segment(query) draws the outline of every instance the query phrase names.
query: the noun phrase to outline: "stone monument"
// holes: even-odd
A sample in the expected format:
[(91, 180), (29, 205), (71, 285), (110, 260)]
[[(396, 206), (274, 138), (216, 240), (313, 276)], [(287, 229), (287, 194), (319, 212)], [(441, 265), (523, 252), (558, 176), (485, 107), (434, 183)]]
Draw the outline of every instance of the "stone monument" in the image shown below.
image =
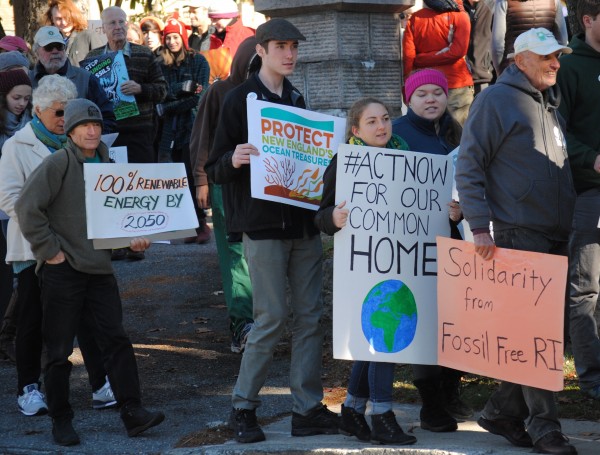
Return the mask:
[(304, 95), (309, 109), (343, 116), (354, 101), (365, 96), (374, 96), (387, 104), (392, 111), (392, 117), (400, 116), (402, 104), (401, 90), (400, 13), (415, 4), (413, 0), (255, 0), (255, 10), (269, 17), (282, 17), (296, 25), (308, 40), (300, 44), (297, 68), (290, 80)]

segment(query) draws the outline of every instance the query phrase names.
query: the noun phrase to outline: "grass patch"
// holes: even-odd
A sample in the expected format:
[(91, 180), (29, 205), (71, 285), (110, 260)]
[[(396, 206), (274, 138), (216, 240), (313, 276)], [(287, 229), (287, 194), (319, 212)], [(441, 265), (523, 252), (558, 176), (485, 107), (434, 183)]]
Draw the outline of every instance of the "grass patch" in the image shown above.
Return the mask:
[[(572, 356), (567, 356), (564, 365), (564, 390), (556, 394), (560, 418), (565, 418), (579, 420), (600, 421), (600, 401), (593, 399), (580, 391), (577, 377)], [(470, 405), (475, 411), (481, 411), (490, 396), (497, 388), (499, 381), (494, 379), (470, 374), (466, 374), (462, 380), (462, 399)], [(398, 365), (395, 370), (394, 395), (394, 401), (401, 403), (420, 403), (420, 398), (417, 390), (412, 382), (412, 369), (410, 365)]]

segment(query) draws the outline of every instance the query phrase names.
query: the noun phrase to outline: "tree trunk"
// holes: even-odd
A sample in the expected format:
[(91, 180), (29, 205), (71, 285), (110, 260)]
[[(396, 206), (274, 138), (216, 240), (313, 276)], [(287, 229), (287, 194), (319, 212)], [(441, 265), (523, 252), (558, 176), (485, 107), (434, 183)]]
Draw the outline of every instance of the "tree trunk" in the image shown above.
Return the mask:
[(577, 0), (566, 0), (567, 7), (568, 13), (567, 22), (567, 26), (569, 30), (569, 35), (572, 36), (577, 34), (583, 32), (583, 31), (577, 19), (576, 10)]
[(33, 42), (33, 38), (36, 32), (39, 28), (39, 23), (38, 21), (40, 12), (45, 11), (47, 7), (47, 0), (13, 0), (13, 6), (15, 26), (15, 35), (23, 38), (28, 42)]

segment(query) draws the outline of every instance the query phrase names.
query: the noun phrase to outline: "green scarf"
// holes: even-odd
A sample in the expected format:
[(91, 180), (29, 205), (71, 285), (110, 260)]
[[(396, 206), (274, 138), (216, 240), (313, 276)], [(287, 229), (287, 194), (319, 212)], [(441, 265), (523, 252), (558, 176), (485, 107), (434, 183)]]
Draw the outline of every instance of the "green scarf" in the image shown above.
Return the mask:
[[(392, 134), (391, 138), (386, 144), (385, 148), (389, 149), (404, 150), (409, 150), (409, 146), (407, 142), (402, 138), (396, 134)], [(348, 142), (349, 144), (363, 146), (367, 146), (367, 144), (361, 139), (353, 135)]]
[(49, 150), (52, 153), (62, 148), (66, 145), (67, 141), (67, 135), (60, 135), (50, 132), (35, 114), (31, 122), (31, 126), (35, 135)]

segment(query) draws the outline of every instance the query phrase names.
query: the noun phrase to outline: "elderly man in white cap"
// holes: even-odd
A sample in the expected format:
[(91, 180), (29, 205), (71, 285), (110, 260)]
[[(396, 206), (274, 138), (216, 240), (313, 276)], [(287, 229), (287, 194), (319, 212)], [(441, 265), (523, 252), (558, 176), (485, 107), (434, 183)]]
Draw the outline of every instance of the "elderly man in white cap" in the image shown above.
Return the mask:
[[(485, 261), (493, 258), (495, 245), (506, 248), (566, 256), (575, 196), (562, 127), (556, 112), (559, 102), (558, 89), (555, 85), (560, 64), (558, 59), (561, 53), (572, 53), (571, 49), (559, 44), (551, 32), (542, 28), (528, 30), (517, 37), (515, 43), (514, 62), (504, 71), (495, 84), (478, 95), (473, 104), (463, 132), (457, 163), (456, 180), (462, 211), (474, 235), (475, 250)], [(533, 447), (536, 453), (571, 455), (578, 453), (562, 433), (553, 393), (547, 390), (502, 381), (499, 388), (489, 399), (478, 421), (479, 425), (491, 433), (502, 436), (518, 447)], [(493, 226), (494, 238), (489, 233), (490, 220)], [(548, 317), (560, 318), (560, 313)]]
[(58, 28), (54, 26), (43, 26), (36, 32), (32, 50), (39, 60), (30, 73), (30, 79), (35, 90), (41, 78), (47, 75), (57, 74), (67, 78), (76, 85), (78, 97), (90, 99), (101, 109), (104, 119), (104, 133), (114, 132), (116, 128), (116, 120), (111, 103), (101, 86), (97, 78), (93, 77), (88, 71), (74, 66), (69, 62), (64, 41)]

